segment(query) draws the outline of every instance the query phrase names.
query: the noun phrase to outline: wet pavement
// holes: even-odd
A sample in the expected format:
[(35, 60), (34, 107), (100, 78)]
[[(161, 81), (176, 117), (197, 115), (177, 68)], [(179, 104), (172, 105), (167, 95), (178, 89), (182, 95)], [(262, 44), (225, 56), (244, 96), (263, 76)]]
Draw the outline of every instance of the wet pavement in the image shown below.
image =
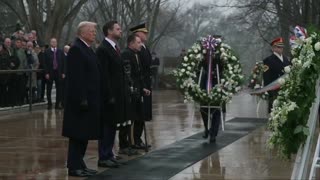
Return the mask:
[[(71, 178), (67, 176), (66, 161), (67, 139), (61, 136), (61, 130), (63, 110), (48, 110), (44, 107), (38, 107), (31, 113), (26, 110), (6, 111), (0, 113), (0, 179), (53, 179), (80, 179), (78, 178)], [(292, 162), (279, 160), (275, 157), (275, 153), (266, 149), (266, 141), (268, 134), (264, 127), (259, 129), (189, 167), (170, 179), (280, 179), (289, 179), (291, 175)], [(148, 140), (152, 145), (152, 149), (155, 150), (166, 146), (190, 136), (203, 131), (202, 123), (199, 112), (194, 110), (194, 104), (184, 104), (181, 96), (179, 92), (171, 90), (154, 91), (154, 108), (153, 112), (154, 118), (152, 122), (147, 122), (148, 134)], [(267, 117), (266, 112), (266, 102), (261, 103), (259, 110), (256, 110), (257, 104), (257, 100), (244, 92), (234, 97), (232, 102), (227, 105), (227, 120), (237, 117)], [(97, 169), (101, 172), (106, 170), (106, 168), (97, 168), (97, 141), (90, 141), (85, 159), (89, 168)], [(137, 157), (129, 157), (123, 156), (123, 158), (129, 160)], [(116, 145), (115, 152), (119, 149)], [(140, 151), (142, 155), (146, 152)]]

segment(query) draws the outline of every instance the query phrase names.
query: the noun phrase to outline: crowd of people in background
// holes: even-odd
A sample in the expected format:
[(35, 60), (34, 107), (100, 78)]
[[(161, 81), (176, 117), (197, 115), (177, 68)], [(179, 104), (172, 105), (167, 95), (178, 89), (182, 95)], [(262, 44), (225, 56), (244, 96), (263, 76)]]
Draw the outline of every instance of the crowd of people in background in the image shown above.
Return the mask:
[[(63, 50), (57, 48), (57, 40), (53, 37), (47, 45), (38, 40), (36, 31), (32, 30), (31, 32), (27, 33), (20, 29), (18, 29), (11, 35), (6, 37), (6, 36), (1, 35), (0, 40), (0, 70), (20, 70), (20, 72), (2, 72), (0, 75), (0, 107), (7, 107), (20, 106), (30, 102), (30, 97), (32, 97), (32, 103), (39, 102), (45, 102), (45, 91), (48, 102), (48, 109), (52, 108), (51, 94), (53, 82), (55, 82), (56, 92), (57, 90), (56, 100), (56, 108), (60, 110), (63, 106), (63, 94), (64, 74), (65, 70), (64, 63), (70, 45), (66, 45)], [(30, 73), (25, 70), (39, 70), (39, 71)]]
[[(93, 48), (96, 41), (96, 24), (92, 22), (83, 22), (79, 24), (76, 41), (69, 45), (65, 45), (63, 49), (58, 48), (57, 38), (51, 38), (48, 44), (39, 43), (36, 31), (32, 30), (29, 34), (19, 29), (9, 37), (4, 37), (0, 42), (0, 107), (17, 106), (29, 103), (32, 96), (33, 102), (45, 102), (45, 94), (47, 98), (47, 109), (53, 109), (52, 95), (53, 83), (56, 89), (56, 96), (55, 109), (64, 109), (64, 117), (62, 131), (63, 136), (70, 138), (67, 164), (69, 175), (82, 177), (94, 175), (97, 171), (88, 169), (83, 160), (88, 142), (88, 140), (98, 139), (98, 167), (116, 168), (122, 165), (114, 151), (116, 131), (119, 131), (119, 154), (131, 156), (139, 154), (138, 149), (147, 151), (151, 147), (147, 142), (146, 136), (143, 142), (143, 132), (146, 133), (145, 121), (152, 120), (152, 86), (158, 82), (158, 69), (160, 62), (155, 53), (150, 51), (146, 45), (148, 34), (147, 25), (143, 23), (130, 29), (125, 48), (120, 49), (118, 42), (122, 35), (122, 30), (117, 21), (110, 21), (105, 24), (102, 29), (105, 37), (98, 46)], [(8, 74), (9, 70), (20, 70)]]
[[(51, 96), (54, 82), (56, 90), (56, 98), (55, 109), (62, 109), (64, 104), (64, 83), (66, 69), (65, 62), (67, 54), (72, 43), (65, 45), (63, 49), (58, 48), (58, 44), (57, 39), (53, 38), (48, 42), (44, 43), (38, 39), (36, 30), (27, 33), (19, 28), (13, 34), (6, 36), (4, 34), (0, 34), (0, 70), (40, 70), (32, 73), (28, 72), (11, 73), (5, 72), (0, 73), (0, 107), (12, 107), (30, 103), (30, 93), (32, 97), (32, 103), (43, 102), (47, 101), (48, 109), (53, 108)], [(155, 52), (152, 52), (152, 65), (151, 69), (152, 73), (152, 83), (154, 88), (158, 88), (159, 79), (158, 74), (158, 70), (160, 63)], [(30, 78), (31, 80), (31, 90), (30, 87)], [(45, 100), (45, 94), (48, 99)], [(96, 43), (98, 46), (98, 39)]]

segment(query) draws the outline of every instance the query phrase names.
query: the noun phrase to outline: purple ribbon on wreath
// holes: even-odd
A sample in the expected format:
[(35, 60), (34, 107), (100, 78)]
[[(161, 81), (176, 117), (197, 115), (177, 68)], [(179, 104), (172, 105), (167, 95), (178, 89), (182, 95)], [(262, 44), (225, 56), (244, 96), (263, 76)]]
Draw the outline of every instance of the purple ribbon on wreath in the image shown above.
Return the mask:
[(208, 93), (211, 91), (212, 87), (212, 65), (213, 63), (212, 56), (215, 52), (215, 47), (220, 43), (220, 39), (215, 39), (213, 36), (209, 35), (208, 37), (203, 39), (202, 42), (202, 44), (203, 48), (207, 50), (207, 55), (208, 69), (207, 73), (208, 77), (207, 78), (207, 82), (206, 86), (207, 92)]

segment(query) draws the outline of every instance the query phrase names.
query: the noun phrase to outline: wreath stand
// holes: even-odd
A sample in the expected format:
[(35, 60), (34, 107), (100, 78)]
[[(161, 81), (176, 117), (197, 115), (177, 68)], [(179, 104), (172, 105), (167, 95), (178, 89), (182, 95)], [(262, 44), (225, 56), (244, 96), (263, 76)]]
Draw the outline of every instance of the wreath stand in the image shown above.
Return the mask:
[(262, 98), (259, 98), (258, 101), (256, 96), (255, 98), (257, 102), (256, 113), (257, 118), (258, 117), (260, 117), (259, 113), (260, 115), (260, 107), (263, 100)]
[[(263, 103), (263, 98), (262, 98), (255, 96), (255, 100), (257, 103), (256, 112), (256, 116), (259, 117), (261, 116), (259, 115), (260, 113), (260, 108), (262, 101)], [(261, 85), (264, 86), (264, 82), (262, 79)], [(261, 76), (263, 75), (259, 75)], [(264, 77), (260, 77), (262, 78)]]
[(223, 111), (222, 113), (223, 108), (222, 105), (218, 106), (213, 106), (207, 105), (209, 106), (200, 106), (200, 108), (208, 108), (208, 128), (211, 128), (211, 126), (213, 122), (211, 120), (211, 109), (219, 109), (220, 111), (220, 118), (222, 131), (226, 130), (225, 129), (225, 116), (223, 116)]

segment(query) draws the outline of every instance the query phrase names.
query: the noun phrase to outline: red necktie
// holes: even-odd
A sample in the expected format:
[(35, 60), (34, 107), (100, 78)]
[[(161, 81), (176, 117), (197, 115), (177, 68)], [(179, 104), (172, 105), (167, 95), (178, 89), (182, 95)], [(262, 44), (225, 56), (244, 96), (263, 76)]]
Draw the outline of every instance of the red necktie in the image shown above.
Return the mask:
[(58, 64), (56, 54), (56, 48), (54, 48), (54, 52), (52, 53), (54, 53), (53, 62), (53, 68), (55, 71), (58, 67)]
[(116, 44), (115, 47), (115, 48), (118, 54), (119, 56), (120, 54), (120, 50)]

